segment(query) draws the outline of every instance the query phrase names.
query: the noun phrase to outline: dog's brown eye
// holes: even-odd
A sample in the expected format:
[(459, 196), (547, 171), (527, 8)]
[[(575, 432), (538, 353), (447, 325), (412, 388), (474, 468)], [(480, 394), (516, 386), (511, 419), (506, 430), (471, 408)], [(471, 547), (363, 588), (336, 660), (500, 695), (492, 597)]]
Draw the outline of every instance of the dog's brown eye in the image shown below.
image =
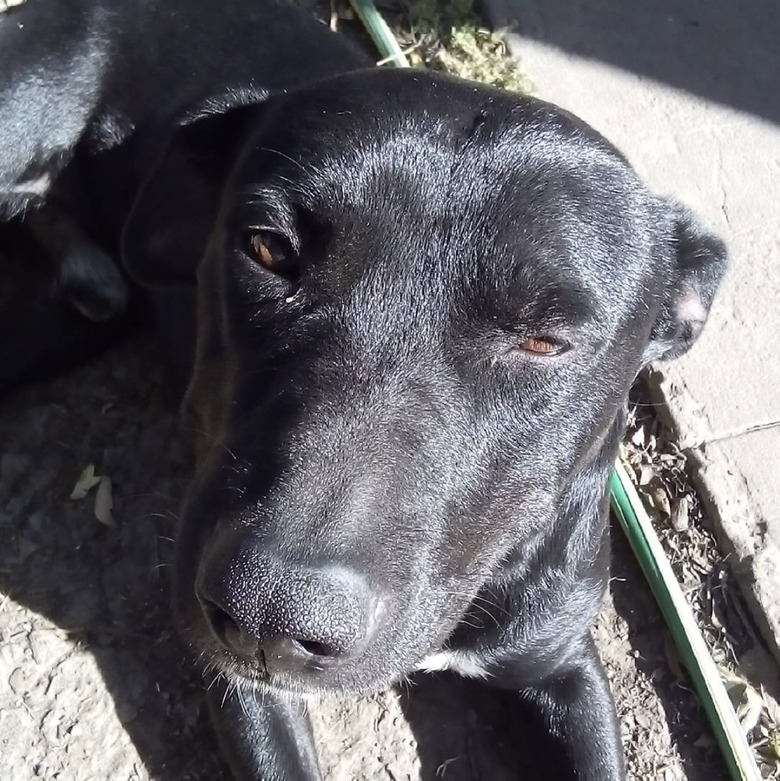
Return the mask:
[(541, 335), (537, 335), (528, 338), (520, 344), (520, 348), (525, 352), (544, 357), (558, 355), (565, 351), (567, 346), (564, 342), (558, 340), (552, 337)]
[(286, 239), (270, 231), (258, 231), (250, 235), (251, 255), (256, 262), (273, 273), (281, 275), (289, 275), (294, 269), (296, 265), (296, 258), (294, 250)]

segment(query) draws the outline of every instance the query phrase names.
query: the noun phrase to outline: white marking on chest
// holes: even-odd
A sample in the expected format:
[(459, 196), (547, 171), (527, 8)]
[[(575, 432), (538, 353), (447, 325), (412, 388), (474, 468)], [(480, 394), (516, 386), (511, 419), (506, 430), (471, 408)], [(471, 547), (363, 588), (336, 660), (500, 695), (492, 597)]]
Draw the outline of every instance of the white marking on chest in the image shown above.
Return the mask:
[(417, 665), (416, 670), (426, 672), (431, 672), (449, 670), (456, 672), (465, 677), (486, 679), (491, 675), (485, 668), (477, 655), (468, 651), (454, 650), (446, 650), (433, 653), (426, 657)]

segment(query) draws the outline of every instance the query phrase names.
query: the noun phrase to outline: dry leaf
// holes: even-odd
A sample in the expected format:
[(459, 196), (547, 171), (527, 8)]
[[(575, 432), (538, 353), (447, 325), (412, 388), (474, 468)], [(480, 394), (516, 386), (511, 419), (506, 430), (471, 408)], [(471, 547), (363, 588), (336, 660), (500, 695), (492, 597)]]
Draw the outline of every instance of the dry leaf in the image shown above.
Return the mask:
[(655, 469), (650, 465), (644, 464), (639, 468), (637, 477), (640, 486), (646, 486), (655, 478)]
[(778, 760), (780, 760), (780, 732), (774, 730), (769, 737), (769, 744), (773, 753)]
[(760, 719), (763, 709), (763, 701), (756, 689), (747, 683), (742, 701), (737, 709), (737, 715), (744, 732), (748, 734), (753, 731)]
[(671, 507), (668, 494), (664, 486), (659, 481), (652, 486), (649, 491), (649, 495), (652, 500), (654, 507), (666, 516), (671, 515)]
[(642, 455), (641, 451), (632, 446), (621, 444), (621, 455), (624, 461), (627, 461), (632, 467), (635, 470), (642, 461)]
[(95, 469), (94, 464), (89, 464), (84, 469), (80, 475), (71, 493), (70, 498), (74, 500), (79, 500), (85, 498), (91, 489), (100, 483), (101, 478), (95, 474)]
[(705, 552), (701, 550), (698, 546), (690, 546), (687, 550), (687, 555), (692, 564), (703, 574), (708, 574), (711, 570), (711, 566)]
[(112, 513), (113, 505), (112, 488), (110, 478), (104, 476), (99, 478), (99, 484), (96, 492), (94, 513), (97, 520), (106, 525), (111, 527), (114, 523)]
[(652, 725), (650, 718), (644, 713), (638, 709), (634, 716), (636, 723), (642, 728), (646, 730), (650, 729)]
[(671, 517), (671, 523), (676, 532), (682, 532), (687, 530), (689, 526), (689, 516), (692, 502), (689, 496), (681, 496), (675, 503)]
[(757, 725), (763, 709), (763, 699), (756, 689), (750, 683), (733, 672), (729, 670), (721, 668), (720, 673), (743, 730), (746, 734), (750, 733)]

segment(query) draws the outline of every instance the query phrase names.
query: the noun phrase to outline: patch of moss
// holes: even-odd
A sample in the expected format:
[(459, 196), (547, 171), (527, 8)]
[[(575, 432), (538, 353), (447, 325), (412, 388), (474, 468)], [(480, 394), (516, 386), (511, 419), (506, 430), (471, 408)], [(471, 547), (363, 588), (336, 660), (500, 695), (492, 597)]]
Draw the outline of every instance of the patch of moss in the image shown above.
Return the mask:
[(411, 64), (416, 67), (427, 67), (509, 90), (526, 93), (530, 92), (531, 84), (507, 52), (504, 31), (488, 29), (475, 7), (475, 0), (399, 0), (388, 18), (394, 33), (404, 49)]

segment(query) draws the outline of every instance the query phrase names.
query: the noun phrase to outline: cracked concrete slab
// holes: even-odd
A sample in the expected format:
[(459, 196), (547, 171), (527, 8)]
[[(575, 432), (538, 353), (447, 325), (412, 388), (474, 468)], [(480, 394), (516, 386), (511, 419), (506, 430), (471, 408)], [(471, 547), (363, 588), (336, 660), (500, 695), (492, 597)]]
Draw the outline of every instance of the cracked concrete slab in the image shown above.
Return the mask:
[(780, 93), (776, 82), (780, 67), (780, 19), (771, 0), (745, 4), (730, 0), (713, 0), (705, 5), (691, 0), (660, 0), (626, 5), (613, 0), (487, 0), (488, 10), (494, 25), (511, 28), (508, 45), (535, 86), (537, 94), (580, 115), (625, 152), (643, 178), (658, 192), (683, 200), (727, 240), (732, 260), (730, 270), (702, 339), (688, 355), (673, 363), (659, 365), (651, 376), (697, 469), (699, 481), (711, 504), (725, 546), (769, 642), (780, 659), (780, 515), (780, 345), (780, 209)]

